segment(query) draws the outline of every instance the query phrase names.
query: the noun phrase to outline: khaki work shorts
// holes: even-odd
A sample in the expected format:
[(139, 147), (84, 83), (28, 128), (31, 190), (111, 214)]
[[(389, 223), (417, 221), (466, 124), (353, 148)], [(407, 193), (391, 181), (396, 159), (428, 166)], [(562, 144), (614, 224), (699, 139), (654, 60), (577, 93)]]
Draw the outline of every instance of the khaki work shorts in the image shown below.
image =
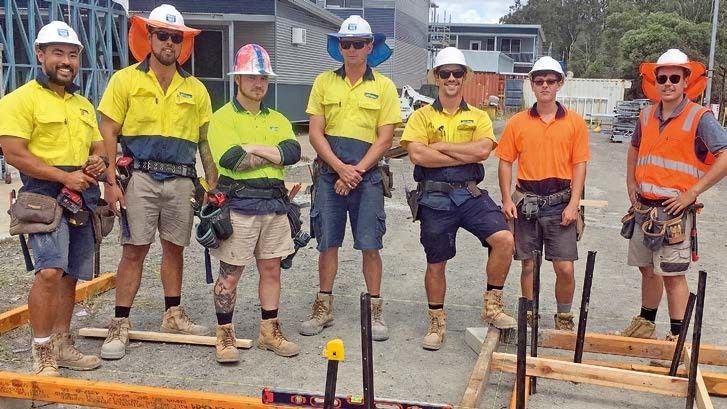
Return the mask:
[(218, 248), (209, 250), (211, 255), (228, 264), (235, 266), (246, 266), (256, 259), (272, 259), (286, 256), (294, 252), (294, 245), (291, 235), (290, 225), (286, 214), (245, 215), (232, 210), (230, 214), (233, 228), (233, 233), (230, 238), (221, 242)]
[(671, 245), (665, 244), (655, 252), (651, 250), (643, 244), (643, 239), (644, 235), (640, 225), (636, 224), (634, 231), (629, 243), (627, 262), (628, 266), (643, 267), (652, 266), (656, 274), (663, 276), (674, 276), (683, 275), (687, 273), (691, 260), (691, 239), (689, 235), (693, 221), (693, 215), (689, 214), (687, 218), (685, 232), (687, 233), (686, 238), (683, 242)]
[(121, 244), (146, 245), (153, 243), (158, 228), (160, 238), (179, 246), (187, 246), (190, 242), (194, 213), (191, 204), (194, 193), (194, 186), (191, 178), (177, 177), (161, 181), (154, 180), (149, 174), (137, 170), (132, 176), (125, 193), (126, 208), (130, 237), (124, 238), (122, 229)]

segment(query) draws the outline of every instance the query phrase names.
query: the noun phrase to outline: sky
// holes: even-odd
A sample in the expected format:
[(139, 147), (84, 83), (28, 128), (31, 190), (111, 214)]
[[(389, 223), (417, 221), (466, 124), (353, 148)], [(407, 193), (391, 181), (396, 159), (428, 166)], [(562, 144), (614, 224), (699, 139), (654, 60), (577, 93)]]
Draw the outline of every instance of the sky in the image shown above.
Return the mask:
[(497, 23), (501, 17), (508, 13), (509, 7), (515, 2), (512, 0), (431, 0), (441, 7), (438, 8), (440, 19), (444, 11), (446, 11), (448, 23), (450, 14), (452, 23)]

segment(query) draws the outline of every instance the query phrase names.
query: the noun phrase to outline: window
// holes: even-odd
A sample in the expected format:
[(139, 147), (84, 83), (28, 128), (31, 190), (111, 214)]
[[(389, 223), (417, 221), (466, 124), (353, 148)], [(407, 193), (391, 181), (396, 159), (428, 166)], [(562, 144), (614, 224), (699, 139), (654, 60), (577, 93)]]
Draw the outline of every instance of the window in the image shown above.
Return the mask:
[(495, 49), (495, 39), (493, 38), (491, 38), (486, 40), (486, 46), (485, 50), (490, 51), (494, 51)]
[(202, 31), (199, 35), (195, 37), (193, 56), (182, 66), (186, 71), (199, 78), (225, 78), (223, 67), (223, 31), (207, 30)]
[(469, 49), (472, 50), (480, 50), (481, 48), (481, 41), (477, 40), (470, 40), (469, 45), (470, 45)]
[(363, 8), (363, 0), (326, 0), (326, 8)]
[(520, 51), (520, 39), (502, 39), (501, 43), (501, 47), (500, 51), (507, 53), (519, 53)]

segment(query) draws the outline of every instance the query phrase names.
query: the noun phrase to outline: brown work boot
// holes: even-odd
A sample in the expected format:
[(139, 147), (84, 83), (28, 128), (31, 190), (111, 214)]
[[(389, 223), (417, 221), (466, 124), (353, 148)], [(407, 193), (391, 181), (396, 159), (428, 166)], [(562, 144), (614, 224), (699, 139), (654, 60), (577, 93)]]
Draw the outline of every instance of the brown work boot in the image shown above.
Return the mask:
[(383, 299), (379, 298), (371, 298), (371, 315), (372, 323), (371, 328), (372, 336), (372, 340), (377, 341), (383, 341), (389, 339), (388, 330), (385, 322), (383, 318)]
[(177, 306), (173, 307), (170, 307), (164, 314), (160, 332), (203, 336), (208, 335), (210, 331), (207, 327), (195, 324), (189, 317), (182, 306)]
[(280, 328), (280, 324), (277, 318), (273, 318), (274, 319), (261, 320), (260, 325), (260, 330), (258, 340), (258, 347), (261, 349), (265, 349), (273, 351), (277, 355), (285, 357), (291, 357), (297, 355), (300, 351), (299, 346), (294, 343), (287, 340), (282, 333)]
[(677, 342), (679, 335), (680, 334), (673, 334), (670, 330), (666, 335), (664, 340), (668, 342)]
[(101, 361), (98, 356), (92, 355), (85, 355), (75, 348), (75, 339), (71, 334), (67, 333), (61, 334), (54, 334), (50, 337), (53, 344), (54, 353), (58, 367), (62, 367), (77, 371), (92, 370), (97, 368), (101, 365)]
[(610, 334), (611, 335), (616, 335), (620, 336), (650, 339), (656, 339), (655, 331), (656, 327), (655, 323), (651, 322), (640, 316), (635, 316), (630, 323), (623, 331), (617, 331)]
[(312, 307), (312, 313), (309, 320), (302, 322), (299, 331), (300, 334), (309, 336), (318, 334), (325, 328), (334, 325), (333, 308), (333, 295), (318, 293)]
[(220, 325), (216, 326), (216, 349), (215, 354), (217, 362), (222, 363), (226, 363), (239, 362), (240, 358), (240, 353), (236, 346), (236, 339), (233, 324)]
[(481, 315), (483, 320), (499, 329), (511, 329), (517, 327), (517, 321), (513, 318), (504, 313), (504, 305), (502, 300), (503, 290), (491, 290), (484, 293), (484, 303)]
[(32, 347), (33, 367), (33, 374), (40, 376), (60, 376), (57, 363), (53, 351), (53, 344), (52, 339), (41, 344), (33, 343)]
[(102, 346), (100, 355), (102, 359), (112, 360), (124, 358), (126, 352), (126, 347), (129, 343), (129, 331), (131, 327), (129, 318), (112, 318), (111, 322), (109, 326), (107, 336)]
[(570, 313), (557, 313), (554, 315), (555, 327), (556, 330), (566, 331), (573, 332), (575, 327), (574, 318), (574, 314)]
[(422, 346), (424, 349), (431, 350), (439, 350), (444, 342), (446, 331), (446, 312), (442, 309), (432, 310), (434, 309), (428, 309), (429, 327), (427, 335), (423, 338)]

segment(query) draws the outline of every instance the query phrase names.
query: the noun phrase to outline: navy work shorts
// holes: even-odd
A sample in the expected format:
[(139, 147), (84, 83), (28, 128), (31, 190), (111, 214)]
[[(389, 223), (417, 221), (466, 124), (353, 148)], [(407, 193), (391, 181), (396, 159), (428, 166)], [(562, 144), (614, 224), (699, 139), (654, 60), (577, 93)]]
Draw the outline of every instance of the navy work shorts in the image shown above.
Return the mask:
[(29, 234), (29, 243), (32, 249), (34, 264), (36, 272), (45, 269), (56, 268), (77, 279), (88, 280), (93, 279), (94, 235), (91, 223), (78, 227), (69, 225), (65, 214), (61, 219), (59, 226), (55, 231), (49, 233)]

